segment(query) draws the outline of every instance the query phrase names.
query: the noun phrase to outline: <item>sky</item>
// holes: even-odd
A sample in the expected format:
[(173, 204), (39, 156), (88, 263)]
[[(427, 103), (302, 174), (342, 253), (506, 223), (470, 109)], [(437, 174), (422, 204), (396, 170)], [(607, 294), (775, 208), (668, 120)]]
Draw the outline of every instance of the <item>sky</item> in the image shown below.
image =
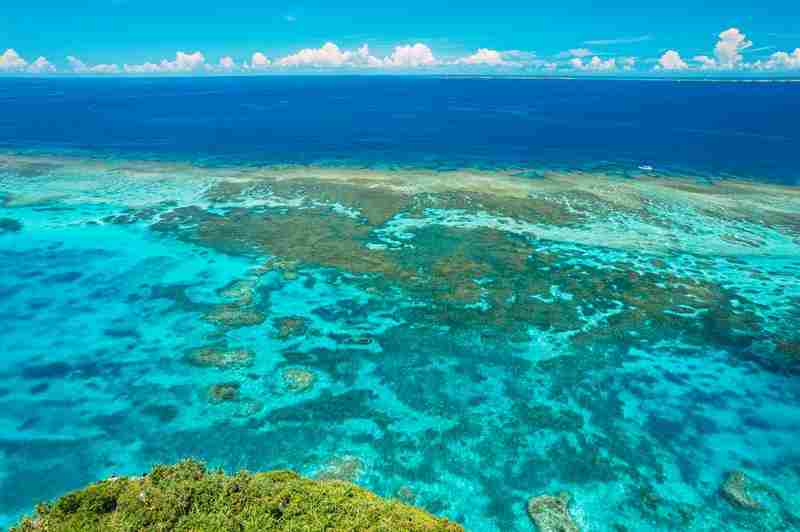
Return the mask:
[(759, 76), (800, 74), (800, 3), (795, 0), (773, 0), (766, 2), (672, 0), (668, 5), (650, 6), (639, 0), (603, 4), (586, 0), (566, 0), (540, 5), (530, 1), (480, 2), (471, 1), (407, 0), (387, 5), (373, 1), (321, 1), (213, 0), (4, 0), (0, 13), (0, 75), (198, 75), (330, 72), (367, 73), (429, 73), (543, 75), (648, 75)]

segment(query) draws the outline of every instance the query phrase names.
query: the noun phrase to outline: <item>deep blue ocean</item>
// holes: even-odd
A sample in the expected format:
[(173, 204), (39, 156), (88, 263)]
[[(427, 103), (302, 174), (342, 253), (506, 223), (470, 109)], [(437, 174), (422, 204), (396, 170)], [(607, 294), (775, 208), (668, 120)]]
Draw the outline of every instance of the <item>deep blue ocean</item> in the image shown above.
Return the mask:
[(270, 77), (264, 78), (178, 79), (21, 79), (0, 81), (0, 147), (11, 149), (85, 150), (92, 153), (133, 154), (243, 163), (285, 162), (354, 161), (371, 164), (418, 164), (448, 166), (532, 165), (594, 168), (645, 163), (658, 169), (750, 176), (788, 183), (798, 179), (800, 91), (795, 83), (596, 80), (455, 79), (392, 77)]
[(306, 476), (344, 479), (447, 517), (474, 531), (536, 531), (527, 507), (530, 498), (570, 493), (565, 517), (583, 531), (716, 530), (735, 531), (800, 530), (800, 198), (800, 83), (672, 81), (293, 76), (183, 79), (0, 79), (0, 530), (33, 511), (35, 505), (109, 476), (141, 474), (154, 464), (194, 457), (227, 471), (290, 468)]

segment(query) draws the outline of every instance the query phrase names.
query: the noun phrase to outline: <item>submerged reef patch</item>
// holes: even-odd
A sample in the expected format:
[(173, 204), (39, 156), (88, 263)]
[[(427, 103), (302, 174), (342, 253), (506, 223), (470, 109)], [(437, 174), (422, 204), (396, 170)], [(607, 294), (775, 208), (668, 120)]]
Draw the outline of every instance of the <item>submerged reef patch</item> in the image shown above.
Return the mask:
[(749, 509), (761, 509), (762, 505), (750, 495), (750, 490), (749, 486), (751, 482), (743, 472), (736, 471), (729, 474), (723, 483), (720, 489), (723, 496), (731, 503), (739, 507)]
[(334, 457), (328, 460), (317, 472), (313, 477), (318, 480), (332, 480), (352, 482), (356, 482), (363, 473), (365, 468), (364, 464), (358, 457), (350, 455), (343, 455)]
[(220, 296), (233, 300), (238, 304), (244, 306), (252, 304), (255, 298), (255, 290), (257, 285), (257, 281), (248, 279), (249, 280), (240, 280), (234, 281), (219, 291)]
[(210, 403), (215, 404), (220, 404), (220, 403), (237, 401), (239, 398), (239, 394), (240, 384), (236, 382), (226, 382), (212, 385), (208, 391), (208, 399)]
[(223, 369), (231, 369), (248, 367), (253, 365), (255, 356), (252, 351), (245, 349), (229, 349), (223, 345), (214, 345), (189, 350), (185, 358), (189, 364), (201, 367), (213, 367)]
[(216, 306), (210, 310), (205, 314), (204, 319), (209, 322), (216, 325), (229, 328), (237, 328), (258, 325), (264, 323), (266, 317), (260, 312), (254, 309), (248, 308), (244, 308), (238, 305), (230, 305), (226, 304)]
[(579, 532), (579, 529), (573, 520), (569, 512), (570, 495), (566, 493), (561, 493), (555, 496), (545, 495), (532, 498), (528, 503), (528, 513), (540, 532)]
[(294, 316), (290, 317), (278, 318), (274, 320), (274, 324), (277, 331), (276, 334), (278, 339), (285, 340), (292, 338), (304, 336), (308, 329), (308, 324), (306, 318)]
[(316, 379), (314, 374), (310, 371), (299, 368), (288, 368), (283, 371), (282, 377), (284, 385), (287, 390), (292, 393), (301, 393), (310, 390), (313, 386)]

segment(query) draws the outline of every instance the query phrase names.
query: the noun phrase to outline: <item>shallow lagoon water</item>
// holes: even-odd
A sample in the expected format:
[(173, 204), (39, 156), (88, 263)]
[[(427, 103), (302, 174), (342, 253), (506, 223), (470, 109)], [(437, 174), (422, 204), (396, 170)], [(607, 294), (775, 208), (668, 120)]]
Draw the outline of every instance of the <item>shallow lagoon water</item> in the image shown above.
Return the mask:
[[(543, 168), (484, 168), (327, 164), (304, 165), (216, 164), (190, 159), (75, 153), (26, 147), (0, 156), (0, 219), (7, 220), (0, 235), (0, 353), (0, 527), (11, 523), (37, 503), (107, 476), (140, 473), (153, 464), (194, 456), (227, 470), (291, 468), (305, 475), (348, 478), (384, 496), (398, 497), (460, 522), (469, 530), (535, 530), (525, 508), (531, 496), (570, 492), (570, 514), (582, 530), (799, 530), (800, 518), (794, 495), (800, 488), (800, 383), (800, 336), (800, 193), (794, 188), (738, 178), (708, 182), (677, 176)], [(719, 490), (732, 470), (745, 473), (760, 510), (733, 505)]]

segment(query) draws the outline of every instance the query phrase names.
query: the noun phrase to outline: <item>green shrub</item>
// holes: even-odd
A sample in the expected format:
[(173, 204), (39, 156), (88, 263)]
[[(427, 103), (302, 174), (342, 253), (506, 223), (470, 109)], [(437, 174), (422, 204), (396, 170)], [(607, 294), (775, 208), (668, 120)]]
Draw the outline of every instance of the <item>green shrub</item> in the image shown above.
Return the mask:
[(188, 460), (173, 466), (157, 466), (144, 477), (110, 479), (66, 495), (51, 504), (38, 505), (35, 516), (23, 519), (12, 531), (18, 532), (115, 531), (303, 531), (463, 531), (460, 526), (394, 500), (386, 500), (350, 483), (336, 480), (309, 480), (289, 471), (278, 471), (252, 474), (244, 471), (230, 476), (220, 471), (209, 471), (200, 463)]

